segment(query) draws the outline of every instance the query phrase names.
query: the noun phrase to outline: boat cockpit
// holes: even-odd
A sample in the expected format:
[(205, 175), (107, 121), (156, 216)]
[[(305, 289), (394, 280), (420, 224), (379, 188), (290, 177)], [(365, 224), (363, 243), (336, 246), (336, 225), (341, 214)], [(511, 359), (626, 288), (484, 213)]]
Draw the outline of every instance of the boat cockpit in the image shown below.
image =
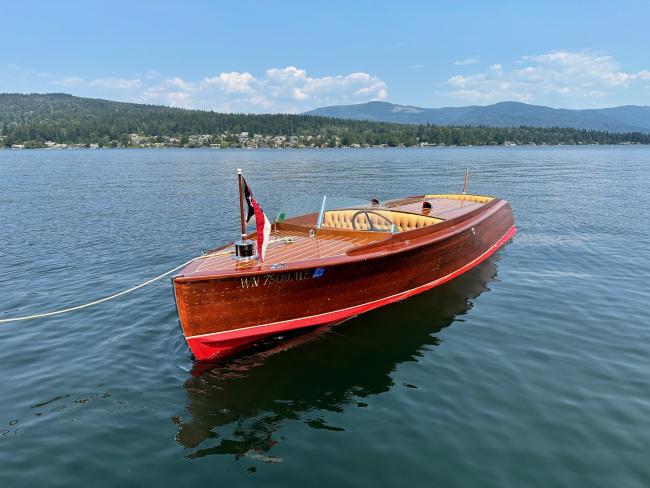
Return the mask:
[(493, 200), (493, 197), (467, 194), (430, 194), (421, 196), (389, 201), (381, 203), (375, 198), (371, 199), (370, 205), (352, 206), (336, 208), (325, 210), (325, 199), (320, 212), (308, 214), (280, 221), (280, 227), (288, 229), (283, 223), (305, 227), (313, 232), (320, 229), (336, 233), (349, 231), (354, 232), (368, 232), (367, 237), (371, 239), (379, 238), (380, 234), (396, 234), (432, 226), (475, 210)]
[(396, 233), (400, 232), (404, 232), (429, 226), (443, 221), (442, 219), (413, 213), (381, 208), (353, 208), (349, 209), (339, 209), (326, 211), (323, 216), (321, 227), (335, 229), (363, 231), (388, 232)]

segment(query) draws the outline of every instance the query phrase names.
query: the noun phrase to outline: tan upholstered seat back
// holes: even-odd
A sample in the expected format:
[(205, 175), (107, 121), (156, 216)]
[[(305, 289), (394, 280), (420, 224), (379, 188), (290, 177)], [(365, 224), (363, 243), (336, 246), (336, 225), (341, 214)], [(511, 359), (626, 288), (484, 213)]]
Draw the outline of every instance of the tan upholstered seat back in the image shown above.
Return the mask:
[[(367, 215), (361, 209), (347, 209), (343, 210), (333, 210), (325, 212), (323, 220), (323, 227), (346, 229), (369, 230), (368, 216), (369, 216), (375, 230), (390, 232), (393, 222), (398, 232), (403, 232), (432, 225), (442, 221), (441, 219), (410, 213), (386, 210), (374, 210)], [(355, 220), (353, 228), (352, 219), (355, 214), (357, 214)], [(378, 214), (385, 216), (388, 220), (381, 217)]]
[[(328, 227), (342, 229), (353, 229), (352, 218), (359, 210), (333, 210), (325, 212), (322, 225), (324, 227)], [(359, 214), (355, 220), (355, 227), (360, 230), (366, 230), (369, 228), (368, 221), (365, 214)]]

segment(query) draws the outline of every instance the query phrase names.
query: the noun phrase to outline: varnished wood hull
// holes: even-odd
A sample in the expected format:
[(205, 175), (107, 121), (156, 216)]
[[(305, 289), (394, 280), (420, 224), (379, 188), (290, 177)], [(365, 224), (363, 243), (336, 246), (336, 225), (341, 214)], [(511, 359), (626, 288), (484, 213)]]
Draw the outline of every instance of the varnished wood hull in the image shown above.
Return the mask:
[(174, 290), (182, 329), (189, 347), (197, 360), (202, 361), (217, 359), (233, 353), (265, 337), (291, 330), (338, 322), (359, 314), (425, 291), (450, 280), (477, 265), (505, 244), (516, 233), (512, 211), (507, 201), (496, 200), (483, 209), (448, 225), (405, 233), (389, 245), (378, 244), (362, 253), (349, 252), (345, 257), (316, 260), (276, 270), (254, 270), (215, 276), (180, 275), (174, 278)]

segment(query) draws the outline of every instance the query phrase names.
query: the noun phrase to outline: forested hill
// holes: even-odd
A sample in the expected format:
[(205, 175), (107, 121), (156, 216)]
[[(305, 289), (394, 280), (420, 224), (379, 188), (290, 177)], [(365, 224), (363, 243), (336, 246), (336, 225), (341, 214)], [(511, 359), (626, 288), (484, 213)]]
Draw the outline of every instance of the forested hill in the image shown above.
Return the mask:
[(117, 102), (100, 99), (92, 99), (57, 93), (53, 94), (0, 94), (0, 134), (7, 136), (15, 135), (16, 140), (43, 139), (58, 142), (96, 142), (102, 139), (117, 140), (126, 134), (137, 133), (158, 136), (178, 136), (196, 134), (220, 134), (224, 132), (240, 133), (244, 131), (271, 134), (297, 134), (301, 131), (314, 132), (326, 125), (346, 126), (350, 124), (336, 120), (327, 121), (322, 118), (303, 115), (286, 115), (282, 114), (254, 115), (228, 114), (141, 104)]
[(415, 125), (363, 121), (294, 114), (266, 114), (262, 115), (228, 114), (76, 97), (65, 94), (0, 94), (0, 147), (61, 147), (73, 145), (81, 146), (140, 147), (191, 146), (250, 147), (321, 147), (383, 145), (391, 146), (440, 145), (565, 144), (593, 144), (650, 143), (650, 135), (637, 132), (619, 133), (561, 128), (544, 128), (522, 127), (513, 128)]

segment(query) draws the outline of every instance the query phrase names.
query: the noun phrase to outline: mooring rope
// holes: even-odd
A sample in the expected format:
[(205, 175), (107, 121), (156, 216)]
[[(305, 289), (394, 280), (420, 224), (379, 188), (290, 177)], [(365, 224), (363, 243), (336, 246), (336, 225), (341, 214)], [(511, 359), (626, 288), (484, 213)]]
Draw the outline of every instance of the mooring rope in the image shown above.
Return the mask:
[(135, 286), (111, 295), (85, 304), (49, 312), (35, 314), (27, 316), (0, 319), (0, 323), (5, 323), (18, 321), (22, 321), (62, 314), (90, 307), (119, 297), (155, 282), (165, 277), (191, 263), (199, 259), (202, 259), (225, 253), (213, 253), (196, 257), (164, 273)]
[[(103, 298), (84, 304), (54, 311), (41, 313), (25, 316), (0, 319), (0, 323), (4, 323), (22, 321), (45, 317), (58, 315), (90, 307), (122, 296), (141, 288), (157, 281), (197, 260), (221, 255), (232, 254), (232, 251), (222, 251), (209, 253), (196, 257), (164, 273), (135, 286)], [(289, 237), (277, 239), (269, 241), (270, 244), (281, 243), (289, 244), (293, 242), (293, 239)]]

